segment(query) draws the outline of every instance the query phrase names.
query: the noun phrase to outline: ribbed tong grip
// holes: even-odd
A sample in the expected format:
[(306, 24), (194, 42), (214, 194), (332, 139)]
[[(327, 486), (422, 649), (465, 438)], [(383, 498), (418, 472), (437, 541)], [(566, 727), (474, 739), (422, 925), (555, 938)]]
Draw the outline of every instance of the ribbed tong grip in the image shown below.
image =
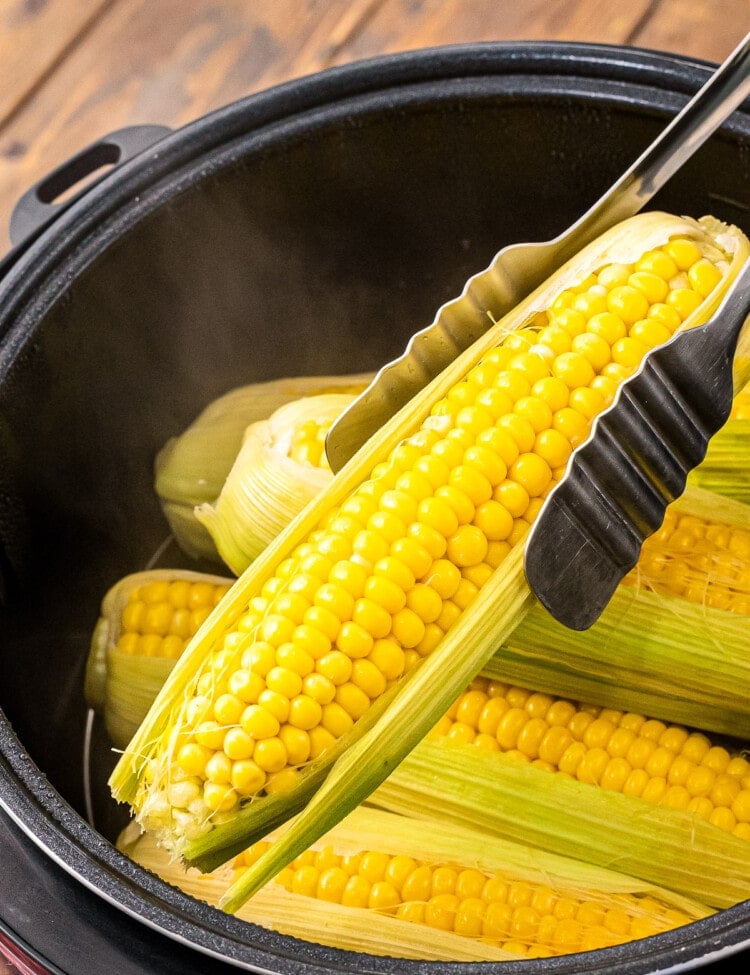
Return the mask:
[(528, 536), (524, 564), (529, 585), (546, 608), (563, 624), (575, 630), (587, 629), (598, 618), (622, 578), (637, 562), (643, 541), (661, 525), (667, 505), (683, 492), (689, 472), (704, 459), (711, 436), (728, 420), (734, 392), (733, 361), (739, 337), (750, 310), (750, 262), (743, 269), (710, 322), (681, 332), (646, 356), (638, 372), (623, 384), (612, 406), (596, 419), (589, 439), (572, 454), (566, 474), (547, 499)]

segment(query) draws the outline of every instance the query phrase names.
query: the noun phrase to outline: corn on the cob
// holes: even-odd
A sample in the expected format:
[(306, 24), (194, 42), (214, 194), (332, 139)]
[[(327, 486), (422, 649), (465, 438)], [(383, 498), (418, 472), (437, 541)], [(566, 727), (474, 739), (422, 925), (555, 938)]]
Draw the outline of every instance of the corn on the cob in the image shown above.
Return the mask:
[(568, 775), (582, 782), (673, 808), (682, 808), (745, 840), (750, 840), (750, 762), (738, 751), (732, 754), (726, 747), (713, 743), (706, 735), (637, 714), (599, 707), (480, 677), (458, 699), (430, 733), (432, 737), (444, 737), (448, 742), (467, 743), (507, 755), (550, 772)]
[(172, 438), (162, 447), (155, 461), (155, 489), (166, 518), (178, 544), (186, 554), (218, 563), (222, 561), (210, 534), (195, 516), (195, 507), (216, 501), (241, 447), (246, 429), (253, 423), (267, 419), (274, 411), (288, 403), (306, 396), (333, 393), (358, 393), (369, 383), (371, 373), (339, 376), (291, 377), (244, 386), (227, 392), (211, 402), (179, 436)]
[(107, 591), (102, 601), (99, 618), (93, 631), (87, 663), (84, 693), (88, 704), (104, 716), (106, 729), (114, 745), (123, 749), (137, 729), (186, 644), (229, 589), (233, 580), (186, 570), (168, 570), (160, 569), (135, 573), (125, 577)]
[(354, 394), (330, 393), (311, 395), (288, 403), (276, 410), (268, 419), (253, 423), (246, 430), (242, 446), (216, 501), (196, 506), (195, 516), (210, 534), (222, 559), (236, 575), (240, 574), (250, 563), (326, 485), (333, 477), (325, 454), (325, 438), (332, 423), (354, 399)]
[(107, 731), (115, 746), (124, 747), (135, 732), (169, 673), (188, 642), (229, 589), (234, 580), (185, 570), (166, 570), (160, 569), (135, 573), (125, 577), (109, 589), (102, 601), (99, 618), (93, 632), (87, 664), (85, 694), (88, 704), (104, 715)]
[(703, 899), (714, 907), (728, 907), (750, 895), (750, 763), (737, 747), (734, 751), (701, 733), (636, 714), (596, 707), (484, 678), (477, 678), (417, 748), (373, 795), (371, 801), (391, 811), (466, 824), (485, 831), (604, 865), (616, 863), (621, 871)]
[[(362, 807), (296, 860), (237, 916), (306, 940), (342, 948), (401, 957), (450, 960), (496, 960), (550, 957), (611, 946), (671, 929), (710, 913), (705, 907), (630, 878), (458, 828), (425, 823)], [(118, 845), (138, 862), (194, 896), (215, 904), (226, 885), (257, 859), (267, 845), (263, 841), (211, 875), (204, 875), (176, 864), (145, 835), (133, 840), (125, 833)]]
[[(706, 319), (748, 251), (744, 237), (708, 219), (703, 224), (651, 213), (633, 218), (587, 249), (466, 352), (395, 417), (238, 581), (182, 659), (110, 780), (115, 795), (133, 804), (140, 819), (174, 843), (219, 856), (282, 815), (288, 817), (309, 794), (309, 781), (347, 746), (343, 761), (308, 805), (306, 829), (284, 836), (273, 864), (265, 857), (250, 873), (244, 896), (360, 800), (405, 755), (518, 622), (531, 600), (521, 569), (523, 539), (545, 496), (562, 474), (571, 450), (586, 438), (593, 417), (607, 405), (649, 347), (667, 339), (675, 329)], [(387, 742), (375, 723), (391, 693), (398, 693), (398, 706), (389, 708)], [(445, 630), (438, 622), (448, 599), (462, 611)], [(214, 837), (193, 839), (213, 829)]]

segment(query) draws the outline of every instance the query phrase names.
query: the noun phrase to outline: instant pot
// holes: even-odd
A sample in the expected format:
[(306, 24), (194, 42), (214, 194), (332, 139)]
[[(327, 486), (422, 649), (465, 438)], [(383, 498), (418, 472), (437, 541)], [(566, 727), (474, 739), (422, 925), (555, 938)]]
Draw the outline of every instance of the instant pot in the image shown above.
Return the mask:
[[(750, 902), (657, 937), (582, 955), (507, 964), (422, 963), (323, 948), (257, 928), (198, 903), (130, 862), (112, 845), (128, 814), (109, 799), (105, 782), (115, 755), (83, 698), (84, 662), (102, 596), (111, 583), (160, 557), (162, 565), (188, 564), (172, 545), (153, 487), (153, 457), (168, 438), (182, 431), (209, 401), (232, 387), (285, 375), (368, 371), (395, 357), (418, 329), (508, 242), (554, 237), (595, 201), (707, 79), (713, 66), (646, 50), (582, 44), (500, 43), (432, 49), (374, 59), (297, 80), (227, 106), (173, 133), (155, 126), (122, 131), (100, 140), (28, 191), (12, 217), (13, 248), (0, 266), (0, 968), (71, 975), (262, 972), (307, 975), (325, 972), (484, 975), (539, 973), (723, 971), (750, 958)], [(744, 105), (691, 159), (650, 206), (698, 216), (709, 212), (750, 232), (750, 106)], [(63, 204), (55, 200), (92, 171), (99, 178)]]

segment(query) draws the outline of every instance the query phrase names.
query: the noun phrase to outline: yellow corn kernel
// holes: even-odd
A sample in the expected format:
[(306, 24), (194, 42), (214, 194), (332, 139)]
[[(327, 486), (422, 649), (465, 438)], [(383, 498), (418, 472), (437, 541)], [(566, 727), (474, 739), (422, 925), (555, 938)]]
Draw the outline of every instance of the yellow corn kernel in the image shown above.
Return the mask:
[(229, 582), (204, 582), (194, 573), (185, 573), (185, 578), (179, 578), (175, 573), (172, 578), (160, 577), (151, 572), (134, 578), (135, 583), (143, 580), (140, 585), (129, 585), (124, 591), (124, 600), (116, 620), (115, 641), (118, 652), (136, 655), (174, 659), (180, 656), (186, 641), (193, 636), (205, 616), (229, 589)]

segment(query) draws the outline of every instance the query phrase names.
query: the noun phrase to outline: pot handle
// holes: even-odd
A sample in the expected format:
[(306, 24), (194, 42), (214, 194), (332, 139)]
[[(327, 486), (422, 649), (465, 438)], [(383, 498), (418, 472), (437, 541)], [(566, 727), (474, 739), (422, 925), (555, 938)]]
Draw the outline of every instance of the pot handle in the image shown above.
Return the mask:
[[(9, 231), (11, 242), (14, 247), (26, 241), (48, 225), (74, 202), (82, 196), (112, 168), (134, 157), (173, 131), (168, 127), (156, 125), (140, 125), (127, 127), (111, 133), (85, 148), (53, 170), (34, 185), (18, 200), (11, 214)], [(80, 182), (95, 174), (99, 169), (106, 169), (98, 178), (89, 182), (78, 192), (59, 202), (55, 202)]]

